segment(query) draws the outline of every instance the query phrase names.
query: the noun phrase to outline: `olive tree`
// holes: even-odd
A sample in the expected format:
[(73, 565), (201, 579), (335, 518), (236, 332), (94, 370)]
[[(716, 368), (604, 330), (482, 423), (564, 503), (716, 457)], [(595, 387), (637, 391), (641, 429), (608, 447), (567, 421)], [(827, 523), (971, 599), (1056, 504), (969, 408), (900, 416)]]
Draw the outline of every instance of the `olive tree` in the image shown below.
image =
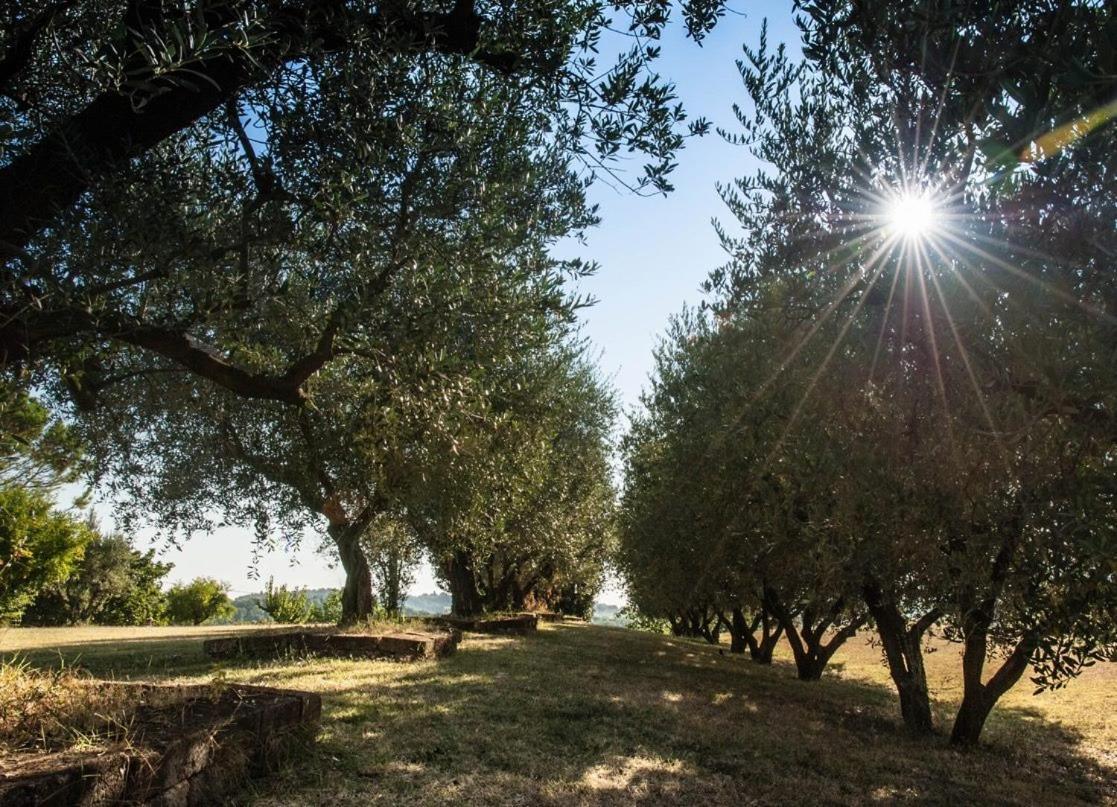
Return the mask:
[(488, 402), (488, 418), (453, 436), (458, 448), (452, 452), (433, 449), (444, 461), (424, 464), (426, 480), (414, 490), (410, 509), (415, 525), (452, 594), (455, 614), (521, 609), (530, 605), (584, 609), (602, 584), (610, 534), (613, 494), (609, 474), (609, 437), (614, 415), (613, 397), (585, 356), (585, 346), (560, 339), (533, 350), (522, 350), (492, 370), (497, 379)]
[[(0, 115), (7, 138), (0, 162), (0, 244), (6, 269), (0, 292), (0, 364), (10, 371), (45, 372), (69, 380), (79, 401), (91, 406), (98, 389), (138, 370), (126, 358), (137, 350), (237, 394), (301, 405), (314, 372), (345, 351), (339, 335), (378, 300), (389, 277), (424, 259), (398, 246), (388, 259), (362, 261), (362, 238), (384, 238), (409, 223), (416, 183), (449, 184), (443, 170), (459, 146), (467, 148), (479, 120), (506, 120), (503, 139), (542, 139), (584, 168), (583, 177), (614, 168), (621, 153), (637, 153), (648, 160), (628, 184), (662, 191), (687, 129), (672, 87), (651, 69), (673, 4), (667, 0), (618, 4), (611, 10), (591, 1), (513, 3), (496, 0), (292, 3), (248, 0), (165, 3), (160, 0), (19, 0), (0, 11)], [(697, 41), (717, 22), (722, 0), (690, 0), (680, 6), (689, 35)], [(612, 28), (626, 34), (615, 59), (602, 59), (602, 37)], [(282, 317), (292, 338), (276, 346), (268, 325)]]
[[(851, 39), (833, 37), (836, 4), (817, 4), (806, 32), (812, 64), (802, 69), (762, 49), (748, 53), (741, 69), (754, 114), (740, 117), (743, 143), (772, 167), (725, 188), (724, 195), (744, 233), (721, 232), (732, 262), (710, 278), (727, 312), (756, 311), (757, 290), (777, 278), (790, 291), (781, 308), (806, 311), (810, 325), (784, 362), (791, 364), (822, 342), (794, 433), (821, 432), (825, 441), (803, 456), (840, 458), (809, 498), (846, 545), (841, 554), (876, 623), (909, 727), (931, 729), (919, 642), (935, 623), (963, 643), (963, 700), (951, 735), (957, 743), (975, 743), (990, 708), (1030, 668), (1039, 687), (1056, 686), (1106, 652), (1113, 640), (1112, 589), (1106, 568), (1110, 498), (1103, 488), (1111, 441), (1111, 375), (1100, 357), (1113, 349), (1112, 274), (1105, 269), (1112, 251), (1112, 130), (1087, 117), (1061, 133), (1050, 112), (1057, 98), (1081, 109), (1090, 96), (1050, 72), (1067, 56), (1059, 53), (1025, 83), (1049, 84), (1038, 108), (1030, 87), (1004, 116), (1004, 87), (976, 90), (963, 72), (956, 86), (907, 62), (893, 74), (883, 69), (887, 54), (849, 50)], [(940, 220), (922, 239), (888, 230), (885, 205), (890, 192), (928, 197)], [(1029, 44), (1038, 57), (1097, 13), (1085, 8), (1054, 17), (1053, 39)], [(990, 144), (1015, 126), (1021, 138), (1011, 165)], [(954, 44), (964, 49), (972, 29), (959, 25)], [(994, 48), (964, 57), (998, 59), (1004, 52)], [(1004, 23), (998, 10), (978, 27)], [(1074, 46), (1087, 51), (1096, 43), (1088, 36)], [(983, 674), (990, 657), (998, 659), (991, 677)], [(930, 33), (951, 37), (948, 25)]]

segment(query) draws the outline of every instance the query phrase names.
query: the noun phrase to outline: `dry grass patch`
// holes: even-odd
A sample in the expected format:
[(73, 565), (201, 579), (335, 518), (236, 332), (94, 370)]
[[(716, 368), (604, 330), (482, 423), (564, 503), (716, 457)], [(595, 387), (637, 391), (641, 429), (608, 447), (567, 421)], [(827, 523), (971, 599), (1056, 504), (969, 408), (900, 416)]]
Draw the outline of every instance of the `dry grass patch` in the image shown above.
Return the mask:
[(103, 686), (72, 669), (41, 671), (21, 662), (0, 663), (0, 757), (16, 753), (77, 750), (99, 747), (125, 739), (136, 701), (135, 694)]
[[(278, 774), (251, 799), (259, 805), (561, 805), (801, 803), (1081, 804), (1114, 802), (1117, 774), (1112, 760), (1115, 665), (1098, 666), (1063, 692), (1032, 698), (1025, 689), (1014, 693), (991, 721), (987, 746), (964, 754), (949, 748), (944, 738), (915, 742), (904, 735), (878, 650), (863, 642), (851, 643), (823, 682), (799, 683), (786, 657), (767, 669), (703, 643), (585, 625), (544, 625), (531, 637), (469, 637), (450, 659), (412, 664), (324, 659), (274, 663), (236, 663), (220, 667), (226, 679), (310, 690), (323, 694), (324, 712), (319, 751), (299, 769)], [(202, 644), (196, 634), (177, 643), (146, 641), (141, 631), (131, 643), (64, 650), (100, 673), (124, 676), (172, 668), (171, 655), (186, 661), (176, 680), (198, 680), (213, 675), (213, 665), (196, 666), (187, 646)], [(943, 715), (955, 696), (956, 650), (944, 647), (928, 659)]]

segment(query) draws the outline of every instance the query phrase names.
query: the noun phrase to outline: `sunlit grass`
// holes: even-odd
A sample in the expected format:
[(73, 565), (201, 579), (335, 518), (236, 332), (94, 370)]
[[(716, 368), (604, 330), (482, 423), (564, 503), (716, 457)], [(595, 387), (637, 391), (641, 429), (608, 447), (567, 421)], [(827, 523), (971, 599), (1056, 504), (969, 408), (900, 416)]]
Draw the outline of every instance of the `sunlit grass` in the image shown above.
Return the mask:
[[(928, 803), (1103, 803), (1117, 788), (1117, 665), (1099, 665), (1061, 692), (1032, 698), (1025, 684), (1009, 695), (989, 723), (987, 748), (966, 754), (949, 749), (944, 738), (919, 743), (904, 736), (880, 652), (861, 639), (838, 652), (832, 674), (817, 684), (798, 682), (784, 647), (770, 669), (699, 642), (591, 626), (545, 625), (532, 637), (468, 637), (457, 654), (440, 662), (404, 663), (330, 660), (216, 666), (201, 654), (201, 640), (214, 629), (133, 629), (114, 633), (114, 641), (83, 645), (82, 638), (105, 638), (98, 630), (49, 631), (15, 630), (1, 635), (0, 652), (25, 651), (35, 663), (50, 664), (75, 657), (98, 674), (205, 682), (218, 673), (231, 680), (314, 690), (324, 696), (324, 723), (318, 753), (298, 768), (282, 773), (249, 798), (255, 804), (504, 805), (818, 803), (847, 804), (908, 799)], [(939, 644), (927, 661), (940, 718), (946, 719), (959, 693), (957, 647)]]

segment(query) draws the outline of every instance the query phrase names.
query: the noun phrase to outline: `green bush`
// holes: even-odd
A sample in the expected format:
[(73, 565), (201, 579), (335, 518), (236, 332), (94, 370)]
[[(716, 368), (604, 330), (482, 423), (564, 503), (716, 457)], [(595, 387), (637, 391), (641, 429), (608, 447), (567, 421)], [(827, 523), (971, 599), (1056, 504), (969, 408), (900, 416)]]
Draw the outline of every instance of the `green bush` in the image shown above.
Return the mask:
[(236, 610), (228, 596), (228, 585), (211, 578), (198, 577), (189, 583), (175, 585), (167, 593), (167, 615), (172, 623), (198, 625), (208, 620), (231, 617)]
[(82, 557), (87, 546), (96, 536), (87, 524), (67, 514), (53, 511), (51, 499), (44, 493), (15, 487), (0, 487), (0, 621), (16, 620), (42, 589), (66, 579)]

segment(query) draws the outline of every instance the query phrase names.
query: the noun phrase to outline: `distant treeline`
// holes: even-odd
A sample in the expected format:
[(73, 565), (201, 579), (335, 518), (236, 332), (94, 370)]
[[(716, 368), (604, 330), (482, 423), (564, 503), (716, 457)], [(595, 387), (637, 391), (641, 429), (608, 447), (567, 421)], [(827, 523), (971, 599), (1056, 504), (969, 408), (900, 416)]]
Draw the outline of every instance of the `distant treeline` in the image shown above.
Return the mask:
[[(265, 596), (264, 591), (238, 596), (231, 601), (236, 611), (226, 620), (220, 620), (220, 624), (260, 623), (273, 621), (260, 605)], [(404, 597), (403, 616), (423, 616), (444, 614), (449, 612), (451, 603), (450, 595), (436, 592)], [(340, 590), (331, 588), (304, 589), (306, 597), (312, 605), (322, 606), (331, 595)]]

